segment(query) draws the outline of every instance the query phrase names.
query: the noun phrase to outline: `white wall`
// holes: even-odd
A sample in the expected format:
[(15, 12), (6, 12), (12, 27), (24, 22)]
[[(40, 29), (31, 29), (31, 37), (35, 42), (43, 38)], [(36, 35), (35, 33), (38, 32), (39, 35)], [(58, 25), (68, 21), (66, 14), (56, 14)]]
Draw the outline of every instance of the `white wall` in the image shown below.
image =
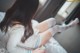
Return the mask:
[(80, 2), (65, 2), (65, 3), (62, 7), (58, 13), (60, 15), (65, 18), (69, 15), (78, 4)]
[(46, 2), (48, 0), (39, 0), (40, 4), (43, 6)]

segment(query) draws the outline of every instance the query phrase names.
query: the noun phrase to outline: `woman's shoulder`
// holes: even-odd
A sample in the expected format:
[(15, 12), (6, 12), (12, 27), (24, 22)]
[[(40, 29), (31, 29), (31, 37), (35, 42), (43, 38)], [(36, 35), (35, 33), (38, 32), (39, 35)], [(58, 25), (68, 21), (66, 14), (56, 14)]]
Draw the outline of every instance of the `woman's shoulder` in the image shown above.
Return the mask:
[(24, 28), (24, 26), (19, 24), (17, 24), (11, 27), (12, 28)]
[(16, 24), (16, 25), (9, 27), (8, 31), (12, 32), (13, 31), (23, 31), (24, 30), (24, 26), (19, 24)]

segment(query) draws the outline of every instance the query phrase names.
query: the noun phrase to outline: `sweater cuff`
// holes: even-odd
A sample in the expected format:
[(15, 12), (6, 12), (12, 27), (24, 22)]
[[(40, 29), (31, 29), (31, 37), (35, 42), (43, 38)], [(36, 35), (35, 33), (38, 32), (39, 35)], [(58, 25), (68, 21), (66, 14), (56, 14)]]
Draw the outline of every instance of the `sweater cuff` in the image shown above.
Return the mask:
[(29, 50), (28, 53), (32, 53), (32, 50)]

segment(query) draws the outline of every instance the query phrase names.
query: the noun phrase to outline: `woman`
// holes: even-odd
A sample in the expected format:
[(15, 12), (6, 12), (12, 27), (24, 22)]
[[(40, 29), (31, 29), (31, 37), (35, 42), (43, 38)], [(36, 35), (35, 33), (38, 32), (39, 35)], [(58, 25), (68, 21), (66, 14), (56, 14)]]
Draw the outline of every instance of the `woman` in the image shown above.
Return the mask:
[(46, 44), (53, 35), (58, 32), (61, 32), (67, 28), (73, 25), (73, 23), (77, 23), (75, 24), (79, 23), (75, 21), (79, 19), (77, 19), (75, 20), (68, 25), (62, 26), (56, 25), (55, 26), (56, 22), (54, 18), (51, 18), (42, 22), (35, 26), (34, 26), (33, 22), (32, 18), (33, 19), (38, 7), (39, 3), (39, 1), (37, 0), (16, 0), (15, 4), (7, 11), (5, 17), (1, 23), (0, 24), (0, 29), (4, 32), (5, 30), (6, 36), (9, 36), (8, 43), (7, 41), (7, 46), (6, 46), (8, 51), (10, 52), (8, 53), (43, 53), (47, 52), (44, 50), (47, 48), (41, 47)]

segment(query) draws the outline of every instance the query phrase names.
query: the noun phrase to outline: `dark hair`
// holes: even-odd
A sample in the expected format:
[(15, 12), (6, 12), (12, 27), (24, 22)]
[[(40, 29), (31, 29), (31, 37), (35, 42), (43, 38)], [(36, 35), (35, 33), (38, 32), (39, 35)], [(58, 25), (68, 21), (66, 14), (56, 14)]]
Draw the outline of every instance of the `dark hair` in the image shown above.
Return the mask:
[(33, 31), (31, 21), (38, 7), (39, 3), (39, 1), (37, 0), (16, 0), (16, 1), (13, 6), (9, 9), (7, 11), (5, 16), (3, 20), (0, 24), (0, 29), (3, 31), (7, 32), (9, 25), (10, 27), (13, 23), (11, 22), (17, 21), (21, 23), (14, 23), (16, 24), (20, 24), (24, 26), (25, 28), (24, 36), (22, 37), (21, 41), (24, 42), (25, 42), (26, 39), (30, 37), (33, 33)]

